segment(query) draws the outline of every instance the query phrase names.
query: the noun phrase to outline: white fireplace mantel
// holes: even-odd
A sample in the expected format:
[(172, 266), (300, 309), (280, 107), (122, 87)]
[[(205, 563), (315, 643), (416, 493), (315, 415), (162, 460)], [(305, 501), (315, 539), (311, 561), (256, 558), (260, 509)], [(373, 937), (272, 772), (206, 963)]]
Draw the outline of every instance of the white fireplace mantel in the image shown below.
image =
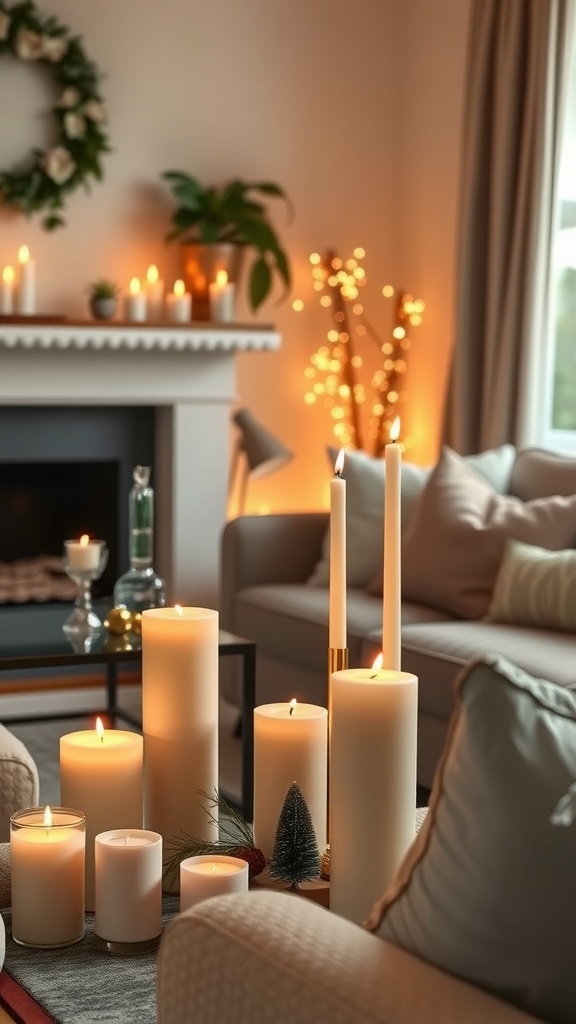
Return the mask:
[(155, 463), (153, 468), (156, 499), (157, 569), (167, 581), (170, 600), (216, 607), (220, 535), (226, 518), (230, 407), (235, 398), (235, 355), (241, 351), (271, 351), (280, 347), (280, 335), (271, 327), (218, 324), (161, 325), (103, 324), (80, 322), (0, 321), (0, 405), (150, 405), (156, 409)]

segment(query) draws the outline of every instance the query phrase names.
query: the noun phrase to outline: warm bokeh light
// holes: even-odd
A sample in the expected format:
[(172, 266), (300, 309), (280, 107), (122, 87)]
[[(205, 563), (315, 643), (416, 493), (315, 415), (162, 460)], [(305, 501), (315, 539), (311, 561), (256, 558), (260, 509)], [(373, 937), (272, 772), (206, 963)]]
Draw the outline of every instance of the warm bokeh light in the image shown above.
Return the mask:
[(30, 259), (30, 254), (29, 249), (27, 245), (21, 245), (18, 251), (18, 259), (19, 263), (23, 265), (28, 263)]
[(88, 545), (90, 541), (89, 535), (85, 534), (80, 537), (80, 546), (84, 547), (88, 546)]
[(182, 617), (183, 613), (183, 611), (182, 606), (181, 606), (177, 604), (174, 607), (174, 609), (177, 614), (178, 615)]
[(180, 297), (184, 296), (185, 292), (185, 284), (183, 280), (179, 279), (175, 281), (173, 290), (176, 297)]
[(303, 310), (304, 306), (304, 302), (300, 299), (295, 299), (292, 304), (292, 307), (294, 311), (299, 312)]
[(15, 276), (14, 268), (10, 265), (8, 265), (3, 268), (2, 274), (2, 278), (3, 282), (7, 284), (13, 284)]
[(101, 741), (103, 741), (104, 735), (104, 727), (101, 718), (97, 717), (95, 725), (95, 730), (98, 738), (99, 737)]
[(129, 288), (130, 294), (133, 296), (139, 295), (141, 291), (141, 285), (140, 281), (137, 277), (133, 277), (130, 281)]
[(227, 285), (228, 281), (228, 275), (225, 269), (219, 269), (216, 274), (215, 282), (217, 287), (221, 289)]
[(44, 812), (43, 823), (46, 828), (50, 828), (53, 823), (53, 819), (51, 809), (49, 805), (47, 805)]
[(158, 269), (156, 265), (153, 264), (148, 267), (147, 274), (147, 280), (148, 284), (152, 285), (157, 283), (159, 279), (159, 273)]

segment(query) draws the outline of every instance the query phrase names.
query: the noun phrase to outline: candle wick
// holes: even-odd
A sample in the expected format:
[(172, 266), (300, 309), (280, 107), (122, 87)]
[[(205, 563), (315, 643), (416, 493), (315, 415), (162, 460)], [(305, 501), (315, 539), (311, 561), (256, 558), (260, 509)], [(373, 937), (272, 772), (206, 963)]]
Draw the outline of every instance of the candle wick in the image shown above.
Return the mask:
[(290, 717), (292, 716), (294, 709), (294, 707), (292, 706), (290, 706), (289, 713)]
[(342, 471), (338, 469), (335, 472), (335, 477), (340, 478), (342, 478)]

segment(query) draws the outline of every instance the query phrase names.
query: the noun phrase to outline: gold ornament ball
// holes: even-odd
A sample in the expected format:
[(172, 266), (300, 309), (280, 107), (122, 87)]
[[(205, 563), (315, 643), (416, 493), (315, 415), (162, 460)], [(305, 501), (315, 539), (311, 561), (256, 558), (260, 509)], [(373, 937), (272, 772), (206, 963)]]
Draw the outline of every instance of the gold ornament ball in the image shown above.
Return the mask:
[(130, 631), (136, 634), (141, 635), (141, 613), (136, 611), (131, 613)]
[(321, 856), (321, 877), (325, 879), (330, 879), (330, 846), (327, 846)]
[(110, 635), (114, 636), (121, 636), (130, 630), (132, 617), (130, 612), (126, 606), (121, 605), (111, 609), (103, 624)]

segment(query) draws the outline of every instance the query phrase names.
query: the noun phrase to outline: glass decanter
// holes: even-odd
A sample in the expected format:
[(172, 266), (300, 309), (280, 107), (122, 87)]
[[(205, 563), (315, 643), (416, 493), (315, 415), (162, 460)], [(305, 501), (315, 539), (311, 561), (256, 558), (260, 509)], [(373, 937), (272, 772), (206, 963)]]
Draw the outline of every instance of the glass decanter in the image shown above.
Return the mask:
[(108, 550), (104, 541), (90, 539), (85, 535), (78, 541), (68, 540), (64, 542), (64, 570), (75, 583), (78, 589), (73, 611), (63, 625), (63, 630), (70, 636), (84, 637), (97, 632), (102, 628), (102, 622), (93, 610), (91, 592), (92, 583), (100, 578), (107, 564)]
[(148, 608), (165, 606), (166, 600), (166, 586), (164, 581), (152, 568), (154, 536), (154, 492), (150, 484), (150, 467), (137, 465), (133, 471), (133, 485), (129, 494), (130, 569), (117, 580), (113, 592), (114, 607), (122, 605), (133, 611), (141, 612)]

